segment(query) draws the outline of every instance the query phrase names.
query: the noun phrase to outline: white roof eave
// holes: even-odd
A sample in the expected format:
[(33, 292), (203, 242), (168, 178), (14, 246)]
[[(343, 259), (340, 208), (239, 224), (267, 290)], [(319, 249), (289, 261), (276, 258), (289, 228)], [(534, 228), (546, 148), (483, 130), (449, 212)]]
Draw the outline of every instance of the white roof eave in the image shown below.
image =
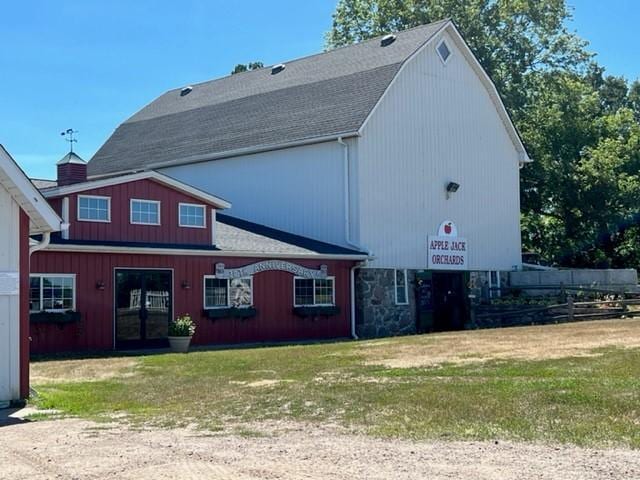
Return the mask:
[(58, 231), (61, 229), (61, 219), (51, 207), (43, 196), (33, 184), (2, 145), (0, 145), (0, 182), (30, 218), (30, 234), (39, 234), (47, 232)]

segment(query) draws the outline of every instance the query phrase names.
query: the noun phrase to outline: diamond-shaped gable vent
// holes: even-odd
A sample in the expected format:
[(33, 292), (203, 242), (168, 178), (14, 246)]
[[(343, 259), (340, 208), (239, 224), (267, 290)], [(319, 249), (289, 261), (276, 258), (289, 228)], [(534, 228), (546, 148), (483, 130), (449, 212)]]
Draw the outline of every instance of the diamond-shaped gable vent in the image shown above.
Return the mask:
[(444, 63), (446, 63), (451, 54), (451, 53), (445, 41), (443, 41), (437, 46), (437, 51), (441, 59)]

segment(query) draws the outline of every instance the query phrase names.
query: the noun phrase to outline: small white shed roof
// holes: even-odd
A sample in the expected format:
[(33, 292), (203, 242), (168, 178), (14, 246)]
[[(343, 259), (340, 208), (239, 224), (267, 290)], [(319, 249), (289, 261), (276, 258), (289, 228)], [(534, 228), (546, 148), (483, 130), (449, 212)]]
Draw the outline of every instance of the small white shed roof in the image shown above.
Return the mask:
[(30, 234), (39, 234), (47, 232), (58, 231), (61, 229), (61, 219), (51, 207), (45, 199), (20, 168), (4, 147), (0, 143), (0, 185), (5, 188), (30, 218)]

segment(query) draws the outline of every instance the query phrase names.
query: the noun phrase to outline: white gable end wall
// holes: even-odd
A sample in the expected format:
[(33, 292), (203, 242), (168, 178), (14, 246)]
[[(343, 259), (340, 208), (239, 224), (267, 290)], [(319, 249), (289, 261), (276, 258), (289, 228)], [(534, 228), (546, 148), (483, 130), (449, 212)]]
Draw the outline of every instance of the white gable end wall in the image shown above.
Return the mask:
[[(344, 148), (336, 141), (328, 142), (174, 167), (163, 169), (162, 173), (188, 184), (226, 199), (233, 205), (225, 212), (232, 216), (322, 241), (345, 246), (344, 199)], [(353, 140), (345, 139), (345, 143), (354, 144)]]
[[(20, 296), (1, 291), (0, 292), (0, 403), (20, 398), (20, 367), (19, 356), (20, 334)], [(20, 244), (19, 239), (19, 226), (20, 208), (6, 189), (0, 184), (0, 223), (3, 227), (0, 231), (0, 273), (19, 273)]]
[[(508, 270), (521, 263), (519, 188), (519, 154), (486, 88), (450, 34), (446, 31), (407, 62), (387, 91), (366, 124), (358, 141), (359, 241), (370, 249), (376, 258), (369, 266), (381, 268), (427, 268), (427, 236), (436, 234), (439, 224), (446, 219), (457, 223), (459, 235), (467, 238), (469, 270)], [(435, 49), (441, 39), (446, 39), (452, 57), (444, 65)], [(451, 181), (461, 184), (460, 190), (447, 200), (444, 187)]]

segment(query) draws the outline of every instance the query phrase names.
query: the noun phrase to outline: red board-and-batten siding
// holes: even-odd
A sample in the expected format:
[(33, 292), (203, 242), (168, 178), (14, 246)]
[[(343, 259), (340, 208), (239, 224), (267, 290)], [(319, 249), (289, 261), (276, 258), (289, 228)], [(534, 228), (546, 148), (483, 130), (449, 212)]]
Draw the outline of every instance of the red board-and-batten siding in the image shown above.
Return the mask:
[(20, 213), (20, 236), (19, 240), (20, 250), (20, 258), (19, 262), (20, 274), (20, 296), (19, 300), (20, 304), (20, 394), (21, 398), (27, 398), (29, 395), (29, 367), (30, 345), (29, 296), (29, 287), (30, 283), (29, 279), (30, 269), (29, 246), (29, 234), (30, 220), (27, 214), (21, 210)]
[[(291, 259), (291, 262), (316, 270), (323, 264), (328, 266), (328, 274), (335, 277), (336, 304), (340, 309), (339, 315), (315, 320), (300, 318), (293, 314), (293, 274), (280, 271), (267, 271), (253, 275), (253, 293), (254, 305), (258, 312), (256, 317), (248, 319), (222, 319), (210, 320), (203, 315), (203, 289), (204, 275), (212, 275), (218, 262), (224, 263), (226, 268), (236, 268), (269, 258), (235, 258), (204, 256), (184, 256), (76, 253), (41, 251), (31, 257), (31, 271), (41, 273), (76, 273), (76, 309), (83, 316), (80, 323), (61, 327), (53, 325), (32, 324), (32, 353), (45, 353), (78, 350), (105, 350), (114, 348), (114, 319), (113, 298), (114, 269), (121, 267), (126, 268), (173, 269), (174, 316), (189, 312), (197, 323), (197, 330), (193, 342), (200, 345), (348, 337), (350, 333), (350, 298), (349, 289), (351, 261)], [(97, 290), (96, 282), (104, 282), (105, 290)], [(184, 290), (182, 282), (187, 282), (192, 288)]]
[[(180, 203), (186, 203), (204, 205), (205, 202), (151, 180), (146, 179), (88, 190), (68, 195), (69, 201), (69, 239), (74, 240), (135, 242), (196, 245), (212, 245), (211, 213), (213, 207), (206, 205), (205, 228), (179, 227), (178, 209)], [(98, 222), (78, 221), (77, 215), (78, 197), (87, 195), (111, 197), (111, 222)], [(161, 201), (160, 212), (160, 226), (131, 224), (130, 219), (130, 199)], [(48, 200), (56, 212), (62, 216), (62, 197)]]

